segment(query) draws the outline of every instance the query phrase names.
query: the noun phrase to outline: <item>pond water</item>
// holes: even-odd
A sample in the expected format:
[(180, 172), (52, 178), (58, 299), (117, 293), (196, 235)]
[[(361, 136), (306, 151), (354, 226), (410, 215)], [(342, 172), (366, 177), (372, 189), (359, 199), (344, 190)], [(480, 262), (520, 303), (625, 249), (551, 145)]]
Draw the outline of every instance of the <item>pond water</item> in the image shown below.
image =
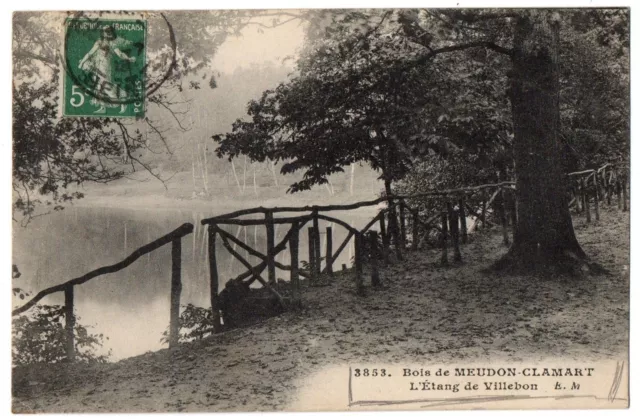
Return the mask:
[[(43, 289), (82, 275), (96, 268), (118, 262), (139, 247), (164, 235), (186, 222), (194, 223), (194, 233), (182, 239), (182, 305), (189, 303), (203, 307), (209, 307), (207, 240), (206, 230), (199, 221), (216, 214), (177, 210), (135, 210), (104, 208), (72, 207), (61, 212), (34, 219), (26, 228), (14, 226), (13, 239), (13, 260), (22, 274), (13, 284), (34, 294)], [(104, 333), (107, 337), (103, 350), (112, 349), (112, 361), (159, 349), (165, 346), (160, 340), (169, 323), (169, 309), (171, 270), (171, 245), (166, 245), (152, 253), (145, 255), (120, 272), (101, 276), (75, 288), (75, 311), (80, 323), (92, 326), (91, 333)], [(232, 257), (218, 239), (217, 244), (217, 257), (221, 290), (226, 281), (245, 271), (244, 266)], [(264, 226), (250, 227), (226, 226), (226, 230), (259, 251), (266, 253), (266, 230)], [(330, 213), (357, 228), (362, 228), (374, 215), (370, 208), (359, 211)], [(334, 264), (337, 271), (343, 263), (350, 267), (353, 248), (353, 239)], [(333, 247), (334, 253), (347, 235), (346, 229), (338, 225), (333, 225)], [(299, 260), (308, 260), (307, 224), (300, 234)], [(41, 300), (41, 304), (64, 304), (64, 293), (56, 293)], [(333, 224), (321, 220), (320, 225), (323, 255), (326, 243), (326, 227)], [(287, 226), (281, 225), (275, 229), (276, 244), (287, 234)], [(278, 255), (277, 262), (289, 265), (289, 253), (286, 249)], [(256, 265), (260, 260), (237, 247), (238, 253)], [(290, 273), (278, 271), (277, 276), (288, 281)], [(21, 301), (14, 298), (14, 307), (20, 305)], [(266, 280), (266, 269), (262, 275)]]

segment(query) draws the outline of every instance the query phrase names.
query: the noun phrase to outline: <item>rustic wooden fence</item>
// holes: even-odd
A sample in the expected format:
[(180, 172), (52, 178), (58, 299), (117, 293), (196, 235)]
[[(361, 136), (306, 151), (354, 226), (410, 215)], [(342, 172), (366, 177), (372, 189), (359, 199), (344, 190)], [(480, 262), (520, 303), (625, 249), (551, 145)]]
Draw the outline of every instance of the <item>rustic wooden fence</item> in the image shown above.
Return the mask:
[[(210, 298), (213, 317), (213, 332), (220, 332), (224, 321), (221, 305), (216, 243), (219, 238), (227, 251), (245, 267), (246, 271), (226, 282), (225, 289), (238, 283), (247, 288), (257, 280), (284, 308), (297, 308), (301, 306), (301, 277), (311, 282), (333, 275), (335, 263), (343, 251), (352, 243), (354, 247), (354, 268), (355, 288), (358, 294), (364, 293), (363, 265), (368, 262), (373, 287), (381, 285), (378, 269), (380, 264), (388, 265), (393, 260), (402, 261), (406, 251), (419, 251), (421, 242), (431, 237), (438, 237), (441, 250), (440, 264), (449, 264), (449, 252), (451, 248), (454, 262), (462, 262), (461, 244), (467, 243), (469, 232), (492, 225), (501, 227), (504, 245), (509, 245), (509, 225), (516, 227), (515, 182), (506, 182), (408, 195), (387, 196), (372, 200), (343, 205), (255, 208), (241, 210), (201, 220), (202, 225), (207, 225)], [(172, 266), (169, 347), (178, 344), (181, 284), (181, 238), (193, 232), (193, 224), (187, 223), (170, 233), (136, 250), (121, 262), (100, 268), (82, 276), (41, 291), (28, 302), (12, 312), (14, 316), (25, 312), (47, 295), (63, 291), (65, 296), (66, 342), (67, 359), (72, 361), (75, 355), (74, 336), (74, 286), (82, 284), (97, 276), (122, 270), (143, 255), (151, 252), (168, 243), (172, 243)], [(616, 170), (609, 164), (595, 170), (568, 173), (568, 188), (571, 195), (570, 207), (585, 215), (590, 222), (590, 208), (592, 200), (597, 221), (601, 200), (610, 205), (615, 194), (619, 209), (627, 212), (627, 170)], [(252, 226), (264, 226), (266, 233), (266, 251), (256, 248), (225, 230), (224, 226)], [(386, 204), (363, 228), (356, 228), (330, 213), (380, 205)], [(345, 237), (334, 250), (333, 227), (326, 227), (324, 250), (320, 238), (320, 219), (347, 230)], [(308, 222), (308, 264), (303, 267), (299, 253), (300, 233)], [(276, 269), (290, 272), (286, 296), (276, 280)], [(291, 262), (287, 265), (277, 261), (276, 257), (288, 248)], [(275, 226), (285, 226), (287, 231), (283, 238), (276, 244)], [(258, 264), (253, 264), (237, 250), (238, 247), (259, 260)], [(266, 280), (262, 275), (266, 268)]]
[(606, 164), (598, 169), (595, 169), (569, 173), (569, 188), (571, 195), (570, 208), (574, 208), (576, 212), (584, 215), (588, 223), (592, 222), (591, 209), (592, 204), (595, 215), (595, 220), (600, 220), (600, 210), (601, 202), (606, 202), (610, 207), (615, 196), (618, 209), (624, 211), (628, 211), (627, 183), (628, 177), (628, 167), (617, 168), (611, 164)]
[[(379, 264), (389, 264), (392, 259), (402, 261), (404, 252), (418, 250), (422, 241), (429, 237), (438, 237), (441, 250), (440, 264), (448, 264), (451, 252), (453, 262), (462, 262), (461, 245), (467, 243), (469, 232), (492, 225), (498, 226), (501, 230), (504, 246), (511, 244), (509, 228), (515, 229), (517, 221), (515, 182), (507, 181), (499, 183), (409, 195), (396, 195), (346, 205), (252, 208), (204, 219), (200, 222), (208, 227), (211, 306), (214, 314), (214, 331), (222, 330), (219, 295), (220, 281), (217, 268), (216, 241), (220, 237), (225, 249), (246, 268), (244, 272), (226, 283), (240, 282), (247, 287), (257, 281), (265, 288), (285, 307), (299, 307), (301, 303), (300, 277), (311, 282), (333, 274), (335, 261), (351, 243), (354, 247), (354, 268), (355, 286), (358, 293), (364, 293), (363, 266), (366, 260), (370, 269), (372, 286), (380, 286)], [(586, 213), (590, 222), (588, 209), (592, 201), (599, 220), (599, 202), (605, 198), (609, 204), (615, 193), (621, 210), (627, 210), (627, 188), (624, 170), (617, 171), (609, 164), (598, 169), (569, 173), (570, 205)], [(251, 226), (263, 226), (266, 231), (266, 250), (259, 250), (225, 230), (224, 226)], [(386, 204), (362, 229), (355, 228), (331, 213), (381, 205)], [(346, 230), (346, 237), (338, 243), (333, 243), (334, 227), (326, 227), (325, 245), (321, 246), (319, 220), (326, 221)], [(301, 266), (299, 251), (300, 235), (307, 223), (308, 265)], [(276, 269), (289, 272), (289, 295), (284, 296), (276, 281)], [(287, 232), (282, 240), (275, 244), (275, 225), (286, 225)], [(277, 262), (276, 256), (289, 248), (290, 265)], [(253, 265), (238, 251), (237, 246), (260, 261)], [(266, 268), (266, 280), (262, 275)]]
[[(507, 220), (507, 195), (513, 198), (514, 182), (501, 183), (403, 196), (389, 196), (367, 201), (344, 205), (256, 208), (246, 209), (204, 219), (200, 222), (208, 227), (211, 308), (214, 316), (214, 331), (222, 330), (220, 291), (220, 280), (218, 272), (216, 243), (219, 237), (226, 250), (247, 269), (240, 275), (227, 281), (225, 288), (240, 282), (245, 288), (257, 281), (265, 288), (285, 307), (299, 307), (301, 303), (300, 278), (304, 278), (312, 282), (324, 275), (331, 276), (334, 271), (334, 264), (350, 243), (354, 245), (354, 267), (356, 288), (359, 293), (363, 292), (363, 264), (367, 259), (371, 268), (372, 285), (379, 286), (378, 262), (388, 264), (392, 258), (401, 261), (407, 249), (418, 250), (419, 240), (434, 231), (441, 237), (440, 244), (442, 250), (441, 263), (448, 263), (449, 246), (453, 251), (453, 261), (461, 261), (460, 244), (466, 243), (469, 229), (467, 218), (473, 219), (473, 229), (479, 224), (486, 227), (488, 213), (496, 211), (500, 214), (506, 243), (508, 243)], [(263, 226), (266, 231), (266, 250), (257, 249), (225, 230), (224, 226), (252, 226)], [(356, 228), (330, 213), (381, 205), (386, 204), (363, 228)], [(326, 227), (324, 250), (320, 238), (320, 219), (346, 230), (345, 238), (334, 247), (334, 227)], [(299, 253), (300, 233), (308, 222), (308, 266), (301, 266)], [(276, 268), (289, 272), (288, 295), (284, 297), (276, 281)], [(438, 202), (434, 208), (431, 204), (431, 213), (420, 205), (411, 205), (411, 200), (426, 199)], [(287, 232), (282, 240), (275, 244), (275, 225), (286, 226)], [(290, 265), (277, 262), (276, 256), (289, 248)], [(253, 265), (238, 251), (237, 247), (261, 261)], [(478, 209), (469, 202), (482, 202)], [(262, 275), (266, 268), (266, 280)]]
[(178, 343), (179, 329), (179, 317), (180, 297), (182, 288), (181, 273), (181, 242), (183, 237), (193, 232), (194, 224), (186, 223), (164, 236), (137, 249), (120, 262), (96, 269), (80, 277), (72, 279), (64, 283), (42, 290), (26, 303), (12, 311), (12, 317), (27, 311), (48, 295), (58, 292), (64, 292), (65, 302), (65, 348), (67, 361), (71, 362), (75, 361), (75, 346), (74, 329), (75, 325), (74, 304), (74, 287), (85, 283), (92, 279), (105, 274), (114, 273), (126, 268), (142, 256), (154, 251), (167, 244), (171, 243), (172, 247), (171, 291), (170, 322), (170, 331), (169, 342), (170, 348)]

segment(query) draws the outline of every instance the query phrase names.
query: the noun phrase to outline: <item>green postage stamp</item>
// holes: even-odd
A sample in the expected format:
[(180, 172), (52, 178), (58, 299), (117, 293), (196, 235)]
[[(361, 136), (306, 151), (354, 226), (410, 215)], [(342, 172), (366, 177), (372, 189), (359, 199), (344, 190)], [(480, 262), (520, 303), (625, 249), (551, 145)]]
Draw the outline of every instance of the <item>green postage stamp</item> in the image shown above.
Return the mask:
[(145, 79), (146, 21), (138, 19), (123, 20), (107, 19), (71, 18), (66, 20), (64, 64), (66, 68), (64, 80), (64, 116), (129, 117), (144, 117)]

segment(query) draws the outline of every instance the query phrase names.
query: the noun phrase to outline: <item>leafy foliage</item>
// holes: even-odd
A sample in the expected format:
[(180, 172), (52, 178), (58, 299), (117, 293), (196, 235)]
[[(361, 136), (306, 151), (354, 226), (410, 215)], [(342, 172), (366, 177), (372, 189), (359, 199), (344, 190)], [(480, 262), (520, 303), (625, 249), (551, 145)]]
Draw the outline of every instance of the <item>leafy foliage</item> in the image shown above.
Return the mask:
[[(24, 300), (26, 297), (30, 295), (30, 293), (22, 288), (20, 287), (14, 287), (13, 286), (12, 291), (14, 297), (19, 296), (20, 300)], [(17, 266), (18, 265), (12, 264), (12, 279), (14, 280), (18, 278), (22, 275)]]
[(629, 16), (623, 9), (597, 10), (585, 10), (572, 14), (570, 30), (563, 31), (561, 66), (561, 108), (562, 136), (570, 158), (566, 171), (598, 167), (606, 163), (617, 163), (628, 164), (630, 131), (629, 36)]
[[(196, 340), (200, 340), (214, 333), (214, 324), (211, 309), (199, 307), (192, 304), (188, 304), (183, 306), (183, 310), (180, 314), (179, 321), (179, 342), (190, 342)], [(162, 333), (161, 343), (169, 343), (169, 328)]]
[[(290, 186), (293, 192), (326, 182), (326, 177), (348, 164), (364, 161), (380, 171), (386, 184), (402, 179), (419, 159), (436, 154), (447, 156), (462, 147), (466, 150), (485, 155), (509, 142), (510, 121), (506, 87), (506, 76), (496, 76), (507, 62), (498, 54), (469, 52), (461, 59), (450, 58), (420, 62), (424, 47), (414, 42), (407, 33), (416, 34), (416, 28), (407, 30), (406, 25), (415, 26), (411, 17), (400, 11), (360, 11), (356, 12), (336, 12), (330, 19), (323, 14), (326, 26), (324, 34), (317, 28), (312, 29), (310, 46), (298, 63), (298, 76), (274, 90), (266, 91), (260, 100), (251, 102), (248, 108), (249, 122), (238, 120), (229, 134), (213, 137), (221, 143), (217, 154), (233, 158), (243, 153), (258, 161), (268, 158), (284, 160), (283, 174), (305, 169), (304, 179)], [(423, 32), (420, 39), (423, 43), (427, 37)]]
[[(213, 136), (219, 142), (218, 155), (232, 159), (243, 153), (255, 161), (283, 160), (282, 173), (304, 171), (304, 178), (290, 186), (293, 193), (327, 181), (327, 176), (354, 162), (368, 162), (372, 168), (381, 170), (383, 179), (388, 183), (398, 181), (408, 175), (422, 187), (429, 186), (414, 171), (441, 164), (440, 157), (450, 161), (449, 168), (463, 171), (449, 173), (432, 186), (451, 186), (463, 180), (475, 185), (482, 180), (471, 177), (475, 169), (486, 180), (497, 180), (497, 173), (513, 169), (512, 147), (514, 139), (510, 101), (511, 63), (509, 58), (513, 44), (513, 20), (524, 17), (534, 20), (546, 19), (548, 14), (521, 10), (440, 10), (388, 10), (318, 11), (310, 21), (305, 51), (298, 61), (296, 76), (248, 104), (248, 120), (237, 120), (231, 133)], [(561, 78), (562, 134), (567, 154), (574, 157), (566, 171), (612, 160), (623, 160), (628, 153), (628, 12), (613, 10), (566, 11), (555, 17), (561, 20)]]
[(13, 89), (13, 184), (16, 197), (14, 201), (14, 210), (29, 218), (35, 215), (36, 207), (41, 204), (59, 210), (63, 208), (63, 204), (84, 195), (78, 191), (70, 192), (66, 189), (72, 184), (78, 184), (84, 181), (107, 182), (119, 178), (124, 172), (116, 169), (110, 170), (101, 157), (117, 155), (121, 148), (120, 142), (105, 123), (96, 119), (64, 119), (56, 122), (57, 110), (58, 71), (54, 71), (51, 82), (42, 86), (36, 86), (31, 83), (23, 83)]
[[(343, 171), (344, 166), (358, 162), (368, 162), (372, 168), (380, 170), (386, 183), (402, 178), (408, 171), (411, 165), (412, 146), (429, 135), (429, 129), (423, 125), (424, 111), (438, 106), (437, 91), (429, 87), (446, 84), (438, 67), (426, 72), (416, 69), (408, 71), (397, 64), (399, 57), (412, 57), (413, 48), (404, 38), (388, 32), (385, 26), (391, 12), (373, 12), (357, 27), (340, 26), (329, 31), (328, 37), (312, 45), (298, 62), (296, 77), (272, 90), (265, 91), (260, 99), (249, 104), (248, 111), (251, 121), (236, 120), (231, 133), (213, 136), (219, 142), (218, 155), (233, 158), (244, 153), (257, 162), (266, 160), (283, 161), (282, 174), (304, 170), (304, 178), (290, 186), (290, 192), (308, 189), (313, 185), (326, 183), (328, 175)], [(440, 144), (436, 139), (428, 143), (435, 148)]]
[[(65, 342), (66, 335), (64, 323), (65, 319), (64, 307), (59, 305), (36, 305), (29, 313), (13, 319), (12, 336), (12, 356), (13, 364), (17, 366), (39, 363), (56, 363), (66, 361)], [(79, 318), (77, 316), (74, 330), (76, 354), (76, 361), (91, 363), (95, 362), (100, 363), (107, 362), (111, 353), (110, 349), (106, 355), (97, 355), (96, 350), (102, 346), (105, 339), (109, 339), (102, 334), (93, 334), (89, 332), (89, 326), (84, 326), (78, 322)]]

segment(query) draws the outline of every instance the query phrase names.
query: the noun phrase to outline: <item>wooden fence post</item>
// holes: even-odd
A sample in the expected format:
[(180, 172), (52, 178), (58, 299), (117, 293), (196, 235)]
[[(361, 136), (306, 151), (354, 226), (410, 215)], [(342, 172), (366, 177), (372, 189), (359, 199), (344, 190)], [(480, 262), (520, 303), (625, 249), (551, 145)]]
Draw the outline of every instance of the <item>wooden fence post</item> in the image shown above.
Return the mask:
[(332, 242), (332, 228), (328, 226), (326, 229), (326, 271), (329, 275), (333, 275), (333, 261), (332, 259), (333, 255)]
[(627, 177), (626, 172), (625, 174), (622, 178), (622, 190), (623, 210), (624, 212), (628, 211), (627, 200)]
[(449, 230), (451, 234), (453, 247), (454, 257), (454, 262), (461, 262), (461, 255), (459, 245), (459, 230), (458, 226), (459, 218), (451, 202), (447, 201), (447, 207), (449, 226)]
[(180, 299), (182, 287), (181, 278), (181, 238), (177, 238), (172, 241), (172, 265), (170, 309), (170, 326), (169, 347), (171, 348), (176, 346), (179, 341), (179, 332), (180, 326), (179, 322), (180, 310)]
[(583, 208), (586, 214), (586, 219), (587, 223), (591, 223), (591, 217), (589, 203), (589, 199), (588, 192), (586, 187), (585, 182), (583, 177), (581, 177), (580, 182), (582, 192), (583, 202)]
[(377, 287), (381, 285), (379, 274), (378, 265), (378, 260), (379, 256), (378, 251), (378, 232), (374, 231), (369, 231), (370, 241), (370, 254), (371, 278), (371, 282), (372, 286)]
[(297, 221), (292, 223), (292, 230), (289, 241), (290, 241), (290, 266), (291, 264), (290, 278), (292, 306), (295, 308), (301, 307), (301, 293), (299, 275), (299, 259), (298, 255), (299, 249), (299, 225)]
[(315, 262), (314, 266), (316, 270), (316, 277), (319, 278), (321, 271), (321, 247), (320, 234), (318, 214), (318, 209), (314, 206), (312, 211), (313, 217), (314, 238), (315, 240), (314, 244), (315, 258)]
[(380, 232), (382, 239), (382, 257), (386, 267), (389, 263), (389, 237), (386, 230), (385, 221), (385, 214), (384, 212), (380, 214), (379, 222), (380, 226)]
[(622, 191), (620, 179), (618, 175), (618, 172), (616, 172), (615, 186), (617, 198), (618, 205), (618, 209), (621, 210), (622, 208), (622, 196), (621, 191)]
[(607, 170), (606, 166), (602, 168), (602, 195), (601, 195), (603, 204), (607, 196), (609, 191), (607, 189)]
[(400, 239), (401, 245), (403, 249), (406, 247), (406, 226), (405, 207), (404, 203), (401, 201), (399, 202), (400, 220)]
[(595, 219), (598, 220), (600, 219), (599, 202), (599, 192), (600, 194), (598, 180), (597, 172), (598, 171), (594, 172), (594, 187), (595, 191), (594, 194), (595, 214)]
[(412, 210), (412, 245), (411, 247), (414, 251), (418, 250), (419, 230), (419, 212), (418, 208), (416, 208)]
[(211, 307), (214, 325), (214, 332), (217, 333), (221, 331), (220, 311), (218, 294), (219, 288), (219, 280), (217, 267), (216, 248), (217, 230), (215, 225), (209, 224), (208, 227), (208, 253), (210, 277), (210, 297)]
[(273, 215), (272, 211), (268, 210), (265, 213), (265, 221), (267, 237), (267, 255), (268, 283), (273, 286), (276, 282), (275, 259), (274, 251), (275, 243), (275, 236), (273, 219)]
[(356, 291), (358, 295), (364, 295), (364, 289), (362, 273), (363, 273), (363, 259), (362, 261), (363, 253), (363, 249), (362, 236), (360, 232), (356, 232), (354, 237), (355, 257), (355, 271)]
[(314, 248), (315, 242), (314, 235), (314, 231), (313, 227), (308, 227), (308, 261), (310, 273), (310, 279), (317, 279), (315, 265), (315, 252)]
[(499, 209), (502, 228), (503, 238), (503, 243), (505, 246), (509, 246), (510, 242), (508, 234), (507, 220), (506, 207), (506, 203), (504, 189), (500, 186), (500, 195)]
[(75, 362), (75, 343), (74, 332), (75, 326), (74, 303), (74, 293), (73, 284), (65, 287), (64, 291), (65, 299), (65, 333), (66, 337), (65, 342), (66, 362)]
[[(602, 181), (598, 180), (600, 179), (599, 174), (597, 170), (596, 169), (594, 173), (595, 181), (596, 185), (597, 185), (599, 197), (599, 200), (604, 201), (606, 193), (604, 189), (604, 176)], [(603, 173), (606, 172), (606, 166), (603, 170)]]
[(483, 230), (486, 230), (487, 226), (486, 225), (486, 219), (487, 199), (487, 194), (485, 189), (483, 187), (482, 192), (482, 204), (481, 221)]
[(393, 199), (388, 201), (390, 206), (388, 227), (393, 239), (395, 249), (396, 257), (399, 261), (403, 261), (401, 245), (400, 234), (398, 226), (398, 216), (395, 203)]
[(613, 175), (613, 171), (610, 171), (608, 178), (608, 179), (604, 180), (606, 181), (607, 199), (607, 205), (611, 207), (611, 197), (613, 193), (612, 181)]
[(576, 184), (573, 189), (574, 190), (576, 209), (576, 211), (579, 215), (582, 211), (582, 198), (580, 186), (579, 184)]
[(510, 215), (511, 215), (512, 230), (512, 234), (515, 241), (515, 237), (517, 228), (517, 200), (516, 191), (512, 189), (510, 189), (511, 203), (512, 203), (511, 207), (511, 211)]
[(442, 229), (441, 233), (441, 248), (442, 246), (441, 263), (443, 265), (448, 265), (447, 246), (448, 225), (447, 214), (447, 210), (441, 212), (441, 225)]
[(468, 232), (466, 216), (465, 207), (465, 199), (463, 194), (462, 196), (459, 200), (459, 214), (460, 224), (462, 232), (462, 244), (466, 244), (468, 240)]

